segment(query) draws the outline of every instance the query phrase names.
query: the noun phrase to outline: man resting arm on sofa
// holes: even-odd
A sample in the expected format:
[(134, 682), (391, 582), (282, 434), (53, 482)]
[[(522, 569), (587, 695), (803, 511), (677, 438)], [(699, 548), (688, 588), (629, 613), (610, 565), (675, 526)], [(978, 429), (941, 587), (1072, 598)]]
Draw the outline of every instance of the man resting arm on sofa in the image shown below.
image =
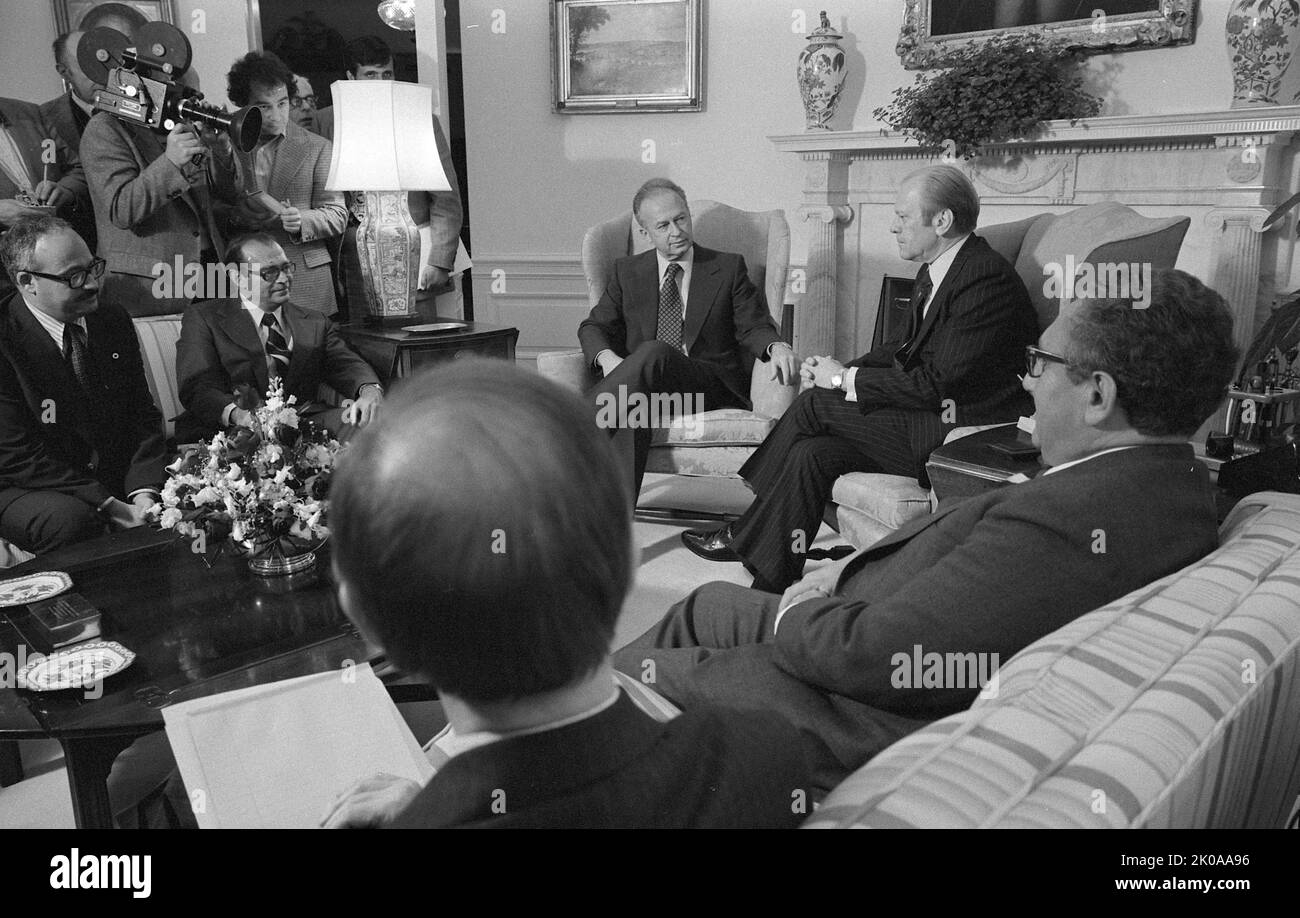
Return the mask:
[[(967, 708), (981, 687), (970, 666), (981, 663), (986, 674), (1031, 642), (1100, 605), (1185, 566), (1213, 549), (1217, 541), (1215, 504), (1207, 473), (1186, 441), (1220, 404), (1235, 366), (1231, 316), (1219, 295), (1182, 271), (1158, 272), (1148, 309), (1120, 299), (1069, 303), (1029, 353), (1025, 385), (1036, 405), (1036, 440), (1050, 469), (1039, 477), (949, 505), (825, 570), (815, 572), (777, 596), (726, 584), (707, 584), (673, 608), (662, 622), (616, 656), (616, 666), (632, 675), (654, 664), (655, 688), (688, 710), (697, 700), (778, 711), (798, 725), (815, 765), (814, 782), (823, 791), (889, 744), (927, 722)], [(917, 667), (930, 654), (939, 654), (943, 668)]]

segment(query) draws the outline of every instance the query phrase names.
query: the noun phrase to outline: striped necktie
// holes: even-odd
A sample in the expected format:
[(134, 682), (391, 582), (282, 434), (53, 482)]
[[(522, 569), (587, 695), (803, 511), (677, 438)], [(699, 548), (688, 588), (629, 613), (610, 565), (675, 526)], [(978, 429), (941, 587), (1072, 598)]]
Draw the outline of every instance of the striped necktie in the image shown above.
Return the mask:
[(284, 376), (290, 361), (290, 350), (273, 313), (264, 313), (260, 323), (267, 329), (265, 347), (268, 360), (269, 375), (273, 377)]
[(91, 398), (97, 397), (98, 391), (95, 382), (95, 372), (88, 349), (85, 329), (79, 324), (70, 322), (65, 324), (63, 336), (64, 354), (80, 387)]
[(683, 340), (683, 310), (681, 297), (676, 278), (684, 271), (676, 261), (669, 263), (665, 271), (664, 280), (661, 290), (656, 338), (680, 351), (684, 351)]

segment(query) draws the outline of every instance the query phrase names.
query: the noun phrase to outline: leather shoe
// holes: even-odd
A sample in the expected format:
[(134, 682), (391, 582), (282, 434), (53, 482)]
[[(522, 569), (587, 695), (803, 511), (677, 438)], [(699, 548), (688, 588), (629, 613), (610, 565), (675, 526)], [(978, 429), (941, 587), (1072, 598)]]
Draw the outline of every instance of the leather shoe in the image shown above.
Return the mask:
[(718, 530), (687, 530), (682, 532), (681, 538), (686, 547), (698, 556), (710, 561), (727, 562), (741, 561), (742, 557), (730, 548), (732, 533), (730, 524)]

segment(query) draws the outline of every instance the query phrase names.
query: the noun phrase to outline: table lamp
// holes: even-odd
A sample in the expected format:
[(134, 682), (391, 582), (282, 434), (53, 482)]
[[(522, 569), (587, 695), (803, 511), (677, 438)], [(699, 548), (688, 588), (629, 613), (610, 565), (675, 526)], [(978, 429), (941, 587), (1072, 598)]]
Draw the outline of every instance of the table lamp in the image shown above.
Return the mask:
[(353, 80), (332, 83), (335, 129), (331, 161), (326, 189), (357, 192), (364, 197), (364, 210), (356, 236), (363, 283), (367, 297), (365, 323), (382, 325), (407, 323), (417, 319), (416, 300), (421, 261), (421, 235), (409, 212), (406, 191), (449, 191), (434, 133), (431, 87), (395, 81)]

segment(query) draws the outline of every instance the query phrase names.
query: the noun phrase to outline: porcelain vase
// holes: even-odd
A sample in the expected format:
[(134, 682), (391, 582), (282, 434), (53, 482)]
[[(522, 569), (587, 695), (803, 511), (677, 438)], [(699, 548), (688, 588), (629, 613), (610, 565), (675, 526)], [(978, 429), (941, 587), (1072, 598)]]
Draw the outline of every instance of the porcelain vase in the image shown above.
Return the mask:
[(1226, 38), (1231, 58), (1234, 85), (1232, 109), (1294, 104), (1295, 99), (1281, 97), (1283, 80), (1292, 62), (1300, 36), (1300, 0), (1232, 0), (1225, 26)]
[(800, 54), (797, 67), (797, 77), (806, 116), (806, 130), (830, 130), (829, 122), (835, 113), (846, 75), (846, 57), (838, 42), (843, 36), (831, 28), (825, 11), (820, 12), (821, 25), (809, 35), (809, 43)]

